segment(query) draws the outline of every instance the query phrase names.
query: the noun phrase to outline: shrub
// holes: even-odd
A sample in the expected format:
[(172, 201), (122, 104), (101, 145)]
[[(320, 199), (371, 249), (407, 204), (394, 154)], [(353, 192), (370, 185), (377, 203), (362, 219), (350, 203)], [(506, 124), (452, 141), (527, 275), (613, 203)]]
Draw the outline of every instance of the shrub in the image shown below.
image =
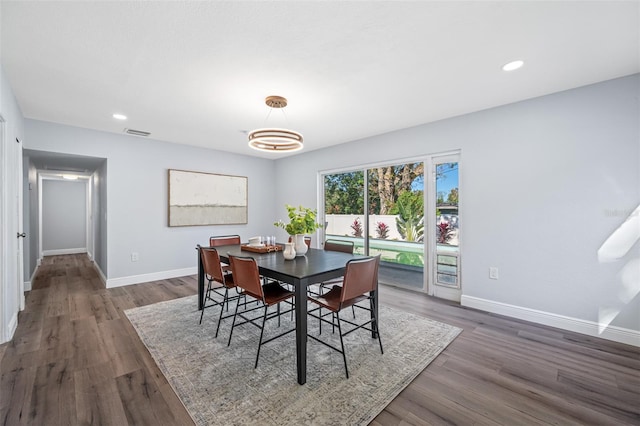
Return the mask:
[(376, 232), (377, 238), (382, 239), (384, 239), (388, 238), (389, 228), (384, 222), (377, 222), (376, 225)]
[(438, 235), (438, 243), (445, 244), (453, 237), (453, 233), (454, 231), (452, 227), (448, 222), (444, 221), (437, 225)]
[(350, 226), (353, 231), (353, 235), (356, 237), (362, 237), (363, 235), (362, 225), (359, 218), (356, 218)]

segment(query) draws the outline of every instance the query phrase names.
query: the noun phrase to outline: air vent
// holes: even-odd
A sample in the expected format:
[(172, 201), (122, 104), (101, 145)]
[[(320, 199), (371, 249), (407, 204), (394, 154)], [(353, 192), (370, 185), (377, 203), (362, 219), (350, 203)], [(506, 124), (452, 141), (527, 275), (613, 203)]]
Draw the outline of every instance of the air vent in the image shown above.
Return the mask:
[(150, 136), (150, 132), (143, 131), (132, 129), (125, 128), (124, 131), (124, 132), (128, 134), (137, 136), (146, 137)]

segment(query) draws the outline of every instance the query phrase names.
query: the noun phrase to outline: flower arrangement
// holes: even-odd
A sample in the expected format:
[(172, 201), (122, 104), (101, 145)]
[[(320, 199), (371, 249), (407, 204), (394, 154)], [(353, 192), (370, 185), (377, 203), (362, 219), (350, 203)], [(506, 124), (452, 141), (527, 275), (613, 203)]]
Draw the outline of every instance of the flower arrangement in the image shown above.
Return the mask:
[(316, 222), (317, 215), (317, 211), (312, 209), (301, 206), (297, 207), (297, 208), (287, 204), (285, 206), (287, 210), (289, 219), (289, 223), (286, 223), (281, 220), (273, 223), (275, 226), (283, 228), (290, 235), (310, 234), (322, 226)]

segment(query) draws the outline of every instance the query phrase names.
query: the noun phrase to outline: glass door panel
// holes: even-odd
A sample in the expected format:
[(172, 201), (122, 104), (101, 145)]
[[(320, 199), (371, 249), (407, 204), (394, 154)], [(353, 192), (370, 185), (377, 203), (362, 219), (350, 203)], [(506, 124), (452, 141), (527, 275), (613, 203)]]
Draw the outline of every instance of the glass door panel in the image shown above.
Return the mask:
[(423, 273), (424, 269), (424, 166), (422, 162), (391, 165), (368, 169), (368, 221), (369, 255), (382, 254), (379, 275), (380, 282), (422, 290), (424, 285)]
[(365, 184), (363, 171), (354, 171), (349, 172), (324, 175), (324, 184), (325, 240), (349, 241), (354, 243), (354, 253), (365, 254), (364, 230), (365, 226), (364, 203)]
[(459, 185), (459, 170), (458, 155), (434, 158), (435, 182), (435, 247), (433, 285), (429, 292), (436, 296), (459, 301), (461, 292), (460, 273), (460, 263), (459, 242), (460, 238)]

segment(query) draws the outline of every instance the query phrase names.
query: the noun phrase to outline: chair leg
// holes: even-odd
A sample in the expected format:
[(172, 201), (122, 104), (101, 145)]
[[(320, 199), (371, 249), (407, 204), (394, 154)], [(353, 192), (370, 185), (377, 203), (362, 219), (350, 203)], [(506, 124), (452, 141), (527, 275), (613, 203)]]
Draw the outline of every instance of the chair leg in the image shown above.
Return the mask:
[(259, 357), (260, 351), (262, 344), (263, 337), (264, 331), (267, 315), (268, 306), (264, 305), (264, 313), (261, 331), (258, 349), (257, 352), (256, 359), (254, 367), (254, 369), (257, 368)]
[(201, 311), (201, 315), (199, 323), (200, 324), (202, 323), (203, 317), (204, 312), (207, 299), (210, 297), (211, 287), (211, 282), (209, 282), (207, 288), (206, 294), (205, 294), (203, 306)]
[(322, 330), (322, 307), (320, 306), (318, 311), (319, 315), (319, 335), (321, 334)]
[(228, 347), (230, 344), (236, 319), (239, 305), (239, 303), (237, 303), (236, 306), (233, 319), (229, 337), (228, 342)]
[(347, 365), (347, 361), (346, 356), (343, 340), (343, 336), (341, 330), (341, 325), (339, 315), (340, 314), (336, 312), (338, 331), (339, 331), (340, 339), (341, 346), (344, 363), (346, 375), (347, 380), (349, 378), (349, 374)]
[(228, 313), (229, 305), (228, 294), (228, 290), (229, 289), (225, 288), (224, 300), (223, 300), (217, 325), (215, 336), (216, 339), (218, 336), (220, 325), (224, 310), (224, 307), (225, 303), (227, 307), (227, 311)]
[(380, 348), (381, 349), (381, 353), (384, 354), (383, 349), (382, 343), (381, 342), (380, 331), (378, 325), (378, 321), (377, 316), (375, 313), (373, 299), (370, 299), (370, 305), (373, 318), (373, 321), (372, 325), (374, 330), (376, 330), (376, 335), (378, 339)]

